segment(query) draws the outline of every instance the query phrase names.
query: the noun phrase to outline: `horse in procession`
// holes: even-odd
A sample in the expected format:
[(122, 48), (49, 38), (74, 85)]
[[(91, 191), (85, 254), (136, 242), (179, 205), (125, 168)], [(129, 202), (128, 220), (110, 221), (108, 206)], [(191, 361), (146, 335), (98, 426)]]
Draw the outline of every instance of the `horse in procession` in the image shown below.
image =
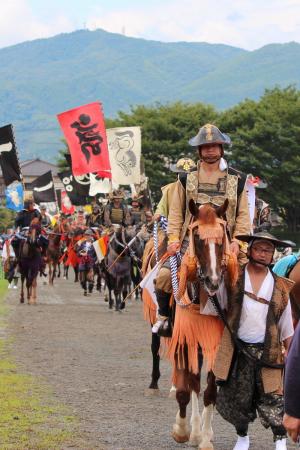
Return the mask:
[(105, 271), (105, 278), (108, 291), (109, 308), (112, 309), (114, 305), (117, 312), (125, 308), (125, 300), (131, 287), (132, 277), (132, 269), (134, 265), (139, 273), (142, 262), (142, 256), (144, 248), (144, 243), (137, 232), (134, 226), (123, 227), (115, 224), (114, 230), (109, 240), (108, 250), (104, 261)]
[[(195, 220), (190, 227), (190, 237), (189, 248), (183, 257), (179, 274), (179, 280), (178, 291), (173, 294), (172, 308), (173, 312), (172, 336), (165, 339), (166, 353), (172, 363), (173, 371), (172, 381), (176, 387), (176, 397), (179, 407), (172, 435), (175, 440), (181, 443), (189, 441), (193, 444), (199, 444), (201, 449), (212, 448), (211, 441), (213, 437), (211, 425), (214, 405), (215, 405), (217, 388), (212, 370), (216, 354), (221, 338), (224, 326), (214, 305), (213, 299), (220, 288), (228, 290), (232, 289), (237, 281), (238, 267), (237, 259), (230, 252), (224, 217), (228, 203), (227, 201), (216, 210), (207, 204), (199, 209), (192, 200), (189, 206)], [(154, 389), (158, 388), (157, 382), (160, 375), (159, 370), (159, 356), (160, 336), (153, 332), (152, 344), (153, 360), (152, 380), (149, 388)], [(200, 390), (200, 378), (203, 364), (207, 372), (207, 386), (204, 392), (204, 410), (201, 419), (198, 401)], [(156, 306), (151, 307), (147, 299), (145, 313), (152, 324), (155, 320)], [(192, 397), (192, 405), (191, 432), (189, 432), (186, 415), (186, 408)], [(163, 261), (166, 249), (166, 241), (162, 234), (159, 244), (159, 258)], [(151, 265), (151, 256), (147, 263)], [(154, 262), (152, 254), (152, 267)], [(148, 297), (144, 295), (144, 300)]]
[(60, 269), (61, 247), (61, 239), (62, 235), (61, 230), (59, 224), (56, 224), (53, 228), (53, 230), (49, 231), (48, 237), (48, 241), (49, 241), (46, 253), (46, 258), (48, 269), (48, 277), (49, 285), (53, 286), (54, 280), (56, 276), (60, 277)]
[(41, 228), (38, 219), (33, 219), (28, 230), (23, 230), (22, 234), (18, 235), (13, 239), (12, 244), (14, 248), (21, 277), (21, 285), (20, 302), (24, 304), (24, 281), (26, 284), (28, 304), (36, 304), (37, 300), (37, 278), (42, 265), (42, 250), (46, 245), (41, 233)]

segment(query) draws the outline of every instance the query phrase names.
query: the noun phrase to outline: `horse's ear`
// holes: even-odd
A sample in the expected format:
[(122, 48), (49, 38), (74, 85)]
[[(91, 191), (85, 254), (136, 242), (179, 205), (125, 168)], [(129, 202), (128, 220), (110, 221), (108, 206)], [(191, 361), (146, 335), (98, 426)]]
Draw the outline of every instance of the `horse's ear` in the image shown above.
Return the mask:
[(225, 215), (225, 214), (228, 207), (229, 203), (228, 199), (226, 198), (223, 204), (224, 205), (219, 206), (216, 210), (217, 216), (221, 218), (226, 216)]
[(192, 198), (189, 202), (189, 209), (192, 215), (197, 219), (198, 219), (199, 214), (199, 210), (196, 204)]

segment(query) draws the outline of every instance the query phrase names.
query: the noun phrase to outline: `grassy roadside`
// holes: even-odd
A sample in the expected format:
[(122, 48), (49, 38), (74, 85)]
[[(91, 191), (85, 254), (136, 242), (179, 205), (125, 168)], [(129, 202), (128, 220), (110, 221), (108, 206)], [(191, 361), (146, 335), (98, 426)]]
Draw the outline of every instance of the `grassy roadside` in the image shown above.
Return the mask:
[(21, 369), (13, 362), (9, 348), (12, 343), (5, 335), (8, 310), (4, 300), (7, 288), (7, 282), (3, 280), (0, 284), (0, 450), (27, 450), (57, 450), (69, 448), (82, 449), (88, 449), (89, 447), (77, 430), (78, 424), (75, 417), (71, 416), (67, 408), (57, 403), (51, 395), (50, 389), (32, 376), (22, 373)]

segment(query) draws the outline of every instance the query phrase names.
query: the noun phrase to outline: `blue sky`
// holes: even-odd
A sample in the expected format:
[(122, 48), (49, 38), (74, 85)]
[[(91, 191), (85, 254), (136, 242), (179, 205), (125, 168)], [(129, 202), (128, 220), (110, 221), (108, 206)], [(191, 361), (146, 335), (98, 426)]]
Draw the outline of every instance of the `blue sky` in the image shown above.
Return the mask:
[(21, 42), (38, 38), (49, 37), (62, 32), (68, 32), (85, 27), (92, 30), (98, 28), (102, 28), (108, 31), (123, 33), (129, 36), (172, 42), (181, 40), (188, 41), (222, 43), (252, 50), (273, 42), (282, 43), (292, 41), (300, 42), (300, 0), (230, 0), (153, 0), (149, 1), (137, 0), (7, 0), (1, 5), (0, 26), (0, 47), (11, 45)]

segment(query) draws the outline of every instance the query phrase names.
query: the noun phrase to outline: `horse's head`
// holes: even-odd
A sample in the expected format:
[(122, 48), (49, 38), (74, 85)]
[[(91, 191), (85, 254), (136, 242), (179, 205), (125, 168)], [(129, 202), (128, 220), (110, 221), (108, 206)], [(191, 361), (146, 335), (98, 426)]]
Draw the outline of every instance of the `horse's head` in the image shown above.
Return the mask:
[(41, 232), (41, 226), (40, 222), (38, 218), (33, 218), (30, 224), (28, 235), (28, 241), (33, 244), (35, 243), (37, 239)]
[(225, 213), (228, 206), (227, 198), (221, 207), (215, 208), (209, 204), (204, 204), (199, 207), (195, 204), (194, 200), (190, 200), (189, 205), (189, 209), (195, 220), (190, 226), (190, 255), (195, 257), (200, 267), (200, 273), (204, 283), (205, 290), (211, 295), (215, 294), (220, 285), (229, 255), (229, 245), (226, 233), (226, 223), (224, 219)]

